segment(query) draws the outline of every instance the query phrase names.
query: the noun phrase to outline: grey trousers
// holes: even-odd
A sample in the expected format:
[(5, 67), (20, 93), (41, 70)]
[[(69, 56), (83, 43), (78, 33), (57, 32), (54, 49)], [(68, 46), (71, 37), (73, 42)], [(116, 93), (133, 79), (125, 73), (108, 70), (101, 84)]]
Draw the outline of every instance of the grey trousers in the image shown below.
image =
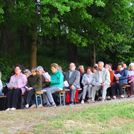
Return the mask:
[(75, 89), (70, 89), (70, 103), (74, 103), (75, 96), (76, 90), (77, 88), (75, 86)]
[(46, 97), (45, 95), (43, 96), (47, 99), (48, 98), (48, 100), (43, 100), (46, 101), (47, 101), (47, 104), (49, 99), (49, 102), (53, 105), (55, 105), (54, 99), (53, 98), (52, 93), (56, 93), (54, 92), (61, 90), (57, 87), (49, 87), (47, 88), (42, 89), (47, 91), (46, 92), (47, 98)]
[(82, 100), (85, 100), (86, 95), (88, 92), (88, 98), (91, 98), (92, 96), (91, 97), (92, 93), (92, 85), (85, 85), (83, 88)]
[(95, 99), (96, 92), (100, 89), (101, 89), (102, 93), (102, 99), (104, 99), (105, 100), (107, 92), (107, 90), (109, 86), (110, 85), (105, 85), (104, 87), (100, 86), (93, 86), (92, 91), (92, 101), (96, 100)]

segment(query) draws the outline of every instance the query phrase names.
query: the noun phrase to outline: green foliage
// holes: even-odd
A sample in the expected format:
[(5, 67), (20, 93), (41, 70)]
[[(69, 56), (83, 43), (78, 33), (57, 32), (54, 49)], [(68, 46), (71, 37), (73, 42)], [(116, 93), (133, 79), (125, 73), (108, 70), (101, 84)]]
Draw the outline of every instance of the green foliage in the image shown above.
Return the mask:
[(3, 22), (3, 16), (4, 12), (2, 3), (0, 1), (0, 23)]
[(6, 82), (9, 77), (10, 77), (12, 69), (11, 66), (11, 61), (6, 59), (1, 59), (0, 57), (0, 70), (2, 73), (2, 79), (3, 83)]
[[(134, 5), (132, 0), (71, 0), (41, 0), (41, 14), (37, 14), (35, 1), (31, 0), (20, 0), (15, 2), (13, 1), (5, 1), (3, 0), (0, 4), (0, 17), (1, 29), (8, 26), (12, 32), (14, 36), (12, 38), (14, 41), (9, 48), (14, 48), (12, 47), (18, 48), (16, 54), (23, 48), (23, 41), (22, 43), (22, 39), (28, 47), (24, 48), (27, 52), (26, 56), (30, 51), (29, 48), (29, 44), (31, 44), (33, 34), (37, 34), (41, 37), (44, 42), (40, 45), (43, 45), (48, 42), (53, 42), (53, 38), (57, 38), (60, 44), (62, 43), (65, 48), (62, 50), (67, 49), (66, 48), (66, 44), (74, 44), (78, 47), (81, 48), (85, 47), (85, 53), (93, 53), (92, 49), (94, 44), (96, 45), (97, 61), (100, 58), (104, 59), (107, 62), (117, 62), (120, 60), (124, 60), (128, 63), (134, 59), (133, 55), (134, 29), (133, 31), (134, 23)], [(3, 33), (1, 32), (0, 40), (4, 45), (2, 38)], [(37, 27), (41, 27), (41, 32), (37, 31)], [(8, 30), (4, 33), (8, 34)], [(62, 41), (62, 40), (66, 41), (63, 44)], [(90, 54), (90, 59), (93, 57)], [(87, 60), (89, 57), (89, 55), (87, 55)], [(115, 56), (113, 59), (113, 54)], [(60, 48), (59, 51), (62, 51)], [(25, 52), (24, 55), (25, 58)]]

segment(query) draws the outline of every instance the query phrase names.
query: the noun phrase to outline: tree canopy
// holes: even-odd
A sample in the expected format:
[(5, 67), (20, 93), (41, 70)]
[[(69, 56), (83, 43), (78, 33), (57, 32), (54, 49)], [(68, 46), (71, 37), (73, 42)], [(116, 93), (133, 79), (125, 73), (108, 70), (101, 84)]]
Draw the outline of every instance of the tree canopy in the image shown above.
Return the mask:
[[(31, 63), (33, 67), (37, 64), (46, 64), (47, 58), (49, 58), (52, 62), (60, 58), (67, 62), (72, 61), (84, 64), (92, 64), (99, 60), (103, 60), (106, 62), (116, 63), (120, 61), (124, 61), (128, 63), (134, 60), (134, 18), (134, 0), (68, 0), (30, 0), (0, 0), (0, 54), (2, 58), (7, 57), (11, 58), (14, 57), (13, 63), (17, 62), (22, 62), (27, 65)], [(29, 62), (30, 57), (34, 62)], [(42, 57), (44, 60), (43, 62)]]

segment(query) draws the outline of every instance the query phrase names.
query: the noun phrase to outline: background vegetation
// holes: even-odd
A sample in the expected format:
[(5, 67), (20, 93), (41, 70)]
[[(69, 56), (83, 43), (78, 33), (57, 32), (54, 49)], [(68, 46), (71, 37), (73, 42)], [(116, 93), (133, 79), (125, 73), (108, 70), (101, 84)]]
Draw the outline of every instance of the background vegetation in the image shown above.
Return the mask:
[(105, 62), (114, 64), (118, 62), (123, 61), (127, 63), (134, 61), (134, 0), (67, 0), (41, 0), (40, 2), (36, 0), (0, 0), (0, 68), (4, 75), (3, 79), (6, 79), (6, 75), (10, 72), (12, 65), (19, 63), (24, 65), (28, 67), (32, 67), (38, 65), (42, 65), (49, 68), (50, 63), (55, 62), (59, 63), (64, 68), (66, 68), (68, 63), (72, 61), (78, 64), (93, 65), (96, 61), (101, 60)]

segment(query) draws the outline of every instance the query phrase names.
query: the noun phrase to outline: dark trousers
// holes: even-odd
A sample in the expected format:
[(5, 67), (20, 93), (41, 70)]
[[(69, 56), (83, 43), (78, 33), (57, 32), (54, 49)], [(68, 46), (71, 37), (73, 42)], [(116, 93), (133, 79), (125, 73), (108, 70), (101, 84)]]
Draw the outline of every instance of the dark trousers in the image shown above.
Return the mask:
[(29, 105), (34, 103), (35, 97), (35, 90), (33, 89), (28, 91), (27, 90), (26, 97), (26, 104), (30, 104)]
[(112, 94), (113, 96), (120, 95), (124, 94), (123, 93), (122, 89), (122, 85), (119, 83), (115, 83), (111, 86)]
[(112, 97), (113, 95), (111, 87), (110, 86), (107, 90), (107, 96), (108, 96)]
[(20, 104), (21, 102), (21, 95), (22, 93), (21, 89), (17, 88), (19, 89), (9, 89), (7, 93), (7, 107), (9, 108), (13, 108), (11, 107), (17, 108), (19, 102)]

